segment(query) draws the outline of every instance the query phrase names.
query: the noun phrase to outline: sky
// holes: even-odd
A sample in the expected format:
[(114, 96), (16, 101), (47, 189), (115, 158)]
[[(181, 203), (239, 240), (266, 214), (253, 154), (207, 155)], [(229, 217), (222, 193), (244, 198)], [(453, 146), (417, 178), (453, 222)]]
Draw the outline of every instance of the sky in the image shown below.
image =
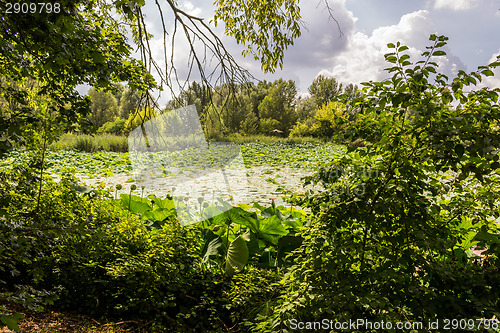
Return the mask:
[[(271, 81), (279, 78), (295, 80), (299, 93), (304, 94), (316, 76), (320, 74), (333, 77), (345, 84), (387, 79), (390, 75), (383, 69), (389, 66), (384, 61), (384, 54), (388, 52), (387, 43), (399, 41), (410, 47), (409, 51), (414, 61), (420, 60), (419, 56), (430, 43), (428, 39), (431, 34), (444, 35), (450, 38), (445, 49), (448, 55), (437, 60), (441, 71), (453, 78), (459, 70), (474, 71), (479, 66), (493, 62), (500, 53), (500, 0), (329, 0), (335, 19), (340, 23), (341, 35), (336, 22), (331, 19), (325, 9), (324, 0), (302, 0), (300, 3), (303, 22), (302, 34), (285, 53), (283, 70), (277, 70), (272, 74), (265, 74), (260, 69), (260, 63), (241, 56), (242, 47), (231, 38), (223, 35), (222, 27), (214, 29), (235, 59), (257, 79)], [(160, 21), (155, 7), (146, 5), (145, 10), (147, 26), (155, 36), (151, 43), (153, 51), (160, 64), (163, 51), (163, 36)], [(194, 15), (205, 18), (208, 23), (213, 16), (214, 7), (211, 0), (180, 0), (180, 5), (184, 10)], [(188, 53), (187, 44), (181, 41), (175, 48), (178, 69), (181, 75), (187, 70), (183, 67)], [(491, 87), (500, 87), (500, 70), (496, 70), (496, 77), (489, 78), (482, 83)], [(169, 98), (164, 93), (160, 100), (160, 104)]]

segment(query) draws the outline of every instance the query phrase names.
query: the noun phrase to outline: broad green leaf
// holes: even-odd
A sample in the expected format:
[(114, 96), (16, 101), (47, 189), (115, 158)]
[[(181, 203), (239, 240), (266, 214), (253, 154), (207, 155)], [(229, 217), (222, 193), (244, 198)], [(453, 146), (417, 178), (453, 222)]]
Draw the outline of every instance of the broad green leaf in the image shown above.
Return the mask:
[(134, 195), (122, 194), (120, 196), (121, 205), (123, 209), (125, 209), (129, 210), (133, 213), (142, 215), (146, 212), (151, 210), (151, 207), (146, 203), (141, 201), (145, 200), (139, 197)]
[(148, 198), (152, 200), (157, 207), (165, 209), (175, 209), (175, 204), (173, 200), (168, 198), (162, 199), (157, 197), (153, 195), (149, 195)]
[(494, 76), (494, 75), (493, 71), (492, 71), (488, 69), (486, 70), (481, 71), (482, 74), (486, 76)]
[(145, 212), (142, 216), (142, 220), (149, 220), (154, 222), (157, 221), (163, 221), (167, 218), (176, 215), (175, 210), (164, 209), (160, 208), (161, 209), (151, 210), (145, 211)]
[(231, 276), (240, 271), (244, 268), (248, 261), (249, 255), (249, 251), (247, 246), (247, 242), (239, 235), (234, 241), (232, 241), (228, 249), (227, 254), (225, 269), (226, 274)]
[(17, 313), (12, 314), (14, 315), (0, 314), (0, 321), (6, 325), (8, 329), (15, 331), (19, 331), (20, 329), (18, 325), (19, 320), (25, 317), (24, 316), (24, 315)]

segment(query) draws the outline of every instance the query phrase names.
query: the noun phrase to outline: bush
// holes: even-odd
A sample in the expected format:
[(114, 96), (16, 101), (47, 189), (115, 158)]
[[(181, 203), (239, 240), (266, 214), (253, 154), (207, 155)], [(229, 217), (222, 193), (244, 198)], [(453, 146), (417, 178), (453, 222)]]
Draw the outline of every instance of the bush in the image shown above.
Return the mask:
[(315, 123), (314, 119), (313, 118), (309, 118), (304, 122), (299, 122), (295, 124), (290, 133), (290, 137), (302, 137), (315, 136), (315, 134), (312, 128)]
[(348, 124), (349, 118), (344, 104), (337, 102), (330, 101), (317, 110), (314, 118), (310, 118), (303, 122), (297, 123), (291, 130), (290, 136), (295, 137), (299, 137), (312, 136), (318, 138), (326, 138), (328, 139), (334, 137), (337, 139), (343, 138), (344, 131)]
[(265, 119), (261, 119), (260, 126), (260, 131), (261, 133), (269, 135), (272, 130), (282, 128), (282, 125), (278, 120), (270, 118), (263, 118)]
[(127, 120), (117, 117), (115, 117), (113, 121), (106, 122), (106, 123), (97, 130), (97, 133), (100, 134), (106, 133), (111, 134), (120, 135), (124, 133), (124, 129), (126, 121)]
[(59, 184), (45, 178), (40, 186), (40, 171), (37, 167), (41, 165), (40, 160), (32, 156), (28, 161), (12, 166), (10, 170), (5, 170), (0, 173), (0, 229), (2, 236), (0, 240), (0, 271), (5, 272), (0, 281), (0, 297), (10, 302), (18, 303), (32, 310), (39, 310), (45, 305), (53, 303), (60, 293), (60, 285), (52, 283), (47, 267), (52, 265), (53, 261), (52, 254), (66, 237), (80, 233), (82, 229), (95, 224), (96, 211), (92, 211), (92, 199), (88, 196), (78, 195), (72, 183), (71, 177), (64, 177)]
[(143, 123), (149, 120), (154, 118), (158, 115), (157, 111), (151, 108), (144, 108), (130, 114), (128, 119), (126, 120), (123, 133), (128, 134)]
[[(394, 65), (389, 71), (395, 73), (392, 80), (366, 83), (362, 93), (354, 101), (352, 107), (364, 108), (362, 122), (378, 124), (382, 136), (374, 145), (361, 148), (349, 147), (350, 152), (318, 171), (308, 182), (324, 187), (321, 191), (307, 194), (298, 204), (306, 205), (315, 213), (303, 235), (303, 244), (296, 252), (296, 265), (290, 269), (280, 283), (287, 288), (268, 317), (262, 317), (257, 326), (260, 332), (291, 331), (289, 320), (312, 321), (322, 318), (342, 322), (361, 318), (374, 322), (425, 322), (440, 319), (440, 329), (444, 329), (442, 318), (498, 318), (500, 306), (500, 251), (499, 200), (500, 184), (498, 154), (500, 147), (500, 131), (494, 126), (500, 117), (499, 97), (500, 89), (483, 89), (465, 94), (463, 89), (476, 83), (483, 76), (493, 75), (491, 69), (500, 66), (500, 60), (470, 75), (463, 72), (448, 85), (446, 76), (436, 72), (436, 63), (429, 58), (446, 54), (438, 48), (445, 46), (447, 38), (433, 35), (426, 58), (412, 66), (405, 46), (388, 44), (395, 51), (386, 55), (386, 60)], [(480, 258), (472, 250), (472, 245), (482, 250), (487, 257)], [(359, 122), (347, 129), (355, 135)], [(430, 83), (430, 73), (435, 73), (436, 84)], [(357, 327), (361, 331), (371, 332), (376, 330)], [(453, 106), (453, 96), (461, 102)]]
[(219, 331), (221, 320), (230, 320), (229, 314), (223, 306), (228, 302), (223, 292), (229, 287), (227, 278), (220, 272), (207, 270), (201, 264), (199, 231), (194, 228), (182, 228), (177, 225), (165, 225), (162, 229), (150, 231), (137, 216), (128, 214), (119, 208), (106, 192), (91, 191), (81, 194), (86, 189), (75, 184), (75, 179), (68, 175), (59, 184), (46, 178), (39, 193), (39, 181), (34, 175), (38, 171), (28, 163), (8, 172), (0, 173), (0, 232), (0, 270), (8, 274), (2, 274), (0, 282), (0, 299), (18, 303), (33, 310), (38, 310), (47, 305), (76, 310), (99, 317), (108, 316), (154, 322), (152, 329), (179, 331)]

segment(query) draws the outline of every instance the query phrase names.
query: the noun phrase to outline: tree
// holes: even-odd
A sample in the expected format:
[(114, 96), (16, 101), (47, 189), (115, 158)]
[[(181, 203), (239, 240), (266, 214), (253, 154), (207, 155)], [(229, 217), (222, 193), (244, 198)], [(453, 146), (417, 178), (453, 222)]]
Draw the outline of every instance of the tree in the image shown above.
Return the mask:
[(307, 120), (313, 118), (317, 111), (318, 107), (315, 101), (312, 97), (306, 97), (304, 98), (300, 98), (298, 99), (295, 112), (297, 117), (297, 121), (302, 122)]
[[(2, 74), (19, 83), (22, 78), (30, 78), (42, 84), (40, 93), (55, 102), (54, 109), (56, 116), (52, 121), (64, 123), (74, 132), (79, 128), (85, 131), (90, 128), (85, 119), (90, 115), (90, 101), (77, 93), (76, 86), (86, 84), (93, 87), (114, 90), (113, 83), (128, 82), (129, 87), (140, 92), (158, 88), (169, 90), (173, 96), (177, 96), (178, 87), (182, 91), (189, 86), (192, 73), (197, 72), (203, 85), (208, 86), (249, 82), (251, 76), (246, 70), (239, 66), (225, 47), (221, 39), (204, 19), (183, 11), (177, 1), (151, 1), (158, 9), (156, 16), (148, 18), (162, 23), (164, 42), (164, 57), (162, 66), (154, 60), (149, 42), (152, 36), (148, 31), (142, 10), (147, 0), (114, 1), (110, 3), (98, 0), (63, 0), (58, 2), (57, 10), (50, 13), (41, 10), (29, 15), (3, 15), (0, 19), (0, 59)], [(235, 37), (238, 42), (246, 45), (244, 55), (260, 59), (264, 71), (272, 71), (282, 65), (284, 51), (300, 34), (300, 12), (297, 0), (265, 2), (249, 2), (242, 0), (221, 1), (215, 1), (216, 10), (213, 20), (215, 24), (224, 23), (226, 35)], [(23, 112), (16, 112), (16, 117), (0, 118), (0, 127), (12, 129), (0, 141), (0, 153), (6, 151), (19, 136), (22, 127), (34, 119), (27, 119)], [(21, 106), (27, 104), (22, 95), (10, 89), (1, 89), (7, 100), (16, 99)], [(176, 44), (189, 44), (189, 53), (181, 60), (175, 59)], [(131, 42), (139, 49), (140, 61), (131, 57), (132, 45), (128, 43), (127, 32), (132, 34)], [(184, 59), (188, 60), (188, 73), (180, 78), (177, 69), (180, 61), (185, 66)], [(157, 107), (153, 94), (145, 93), (145, 106)], [(153, 79), (153, 71), (160, 77), (156, 85)], [(332, 12), (327, 0), (325, 6), (332, 17)], [(5, 13), (7, 3), (2, 3), (0, 9)], [(172, 22), (173, 26), (170, 31), (165, 22)]]
[[(39, 95), (52, 102), (49, 107), (53, 115), (52, 122), (62, 124), (72, 130), (77, 130), (79, 122), (83, 129), (91, 129), (84, 120), (90, 113), (90, 100), (78, 94), (75, 86), (85, 84), (99, 88), (111, 88), (111, 82), (126, 81), (138, 89), (148, 89), (154, 86), (152, 79), (140, 62), (131, 57), (131, 48), (127, 43), (124, 30), (120, 28), (117, 20), (111, 18), (109, 6), (99, 1), (77, 1), (65, 0), (59, 2), (58, 10), (51, 13), (41, 10), (29, 15), (1, 15), (0, 20), (0, 71), (10, 82), (20, 83), (27, 79), (33, 80), (39, 84)], [(20, 140), (24, 128), (34, 121), (42, 121), (35, 115), (24, 111), (30, 107), (27, 95), (9, 86), (1, 85), (0, 92), (6, 100), (16, 101), (17, 107), (9, 111), (10, 117), (0, 117), (0, 127), (6, 130), (0, 141), (0, 154), (10, 148), (13, 142)], [(7, 3), (1, 3), (0, 8), (5, 13)]]
[(123, 119), (127, 119), (130, 114), (134, 113), (136, 109), (144, 107), (144, 101), (139, 91), (131, 89), (132, 88), (128, 87), (124, 91), (121, 96), (119, 103), (120, 117)]
[(317, 105), (319, 107), (334, 99), (342, 93), (342, 84), (337, 81), (337, 79), (323, 76), (324, 75), (319, 75), (314, 79), (312, 85), (307, 89), (313, 98)]
[(257, 134), (259, 131), (259, 120), (255, 114), (254, 112), (250, 112), (245, 119), (241, 124), (241, 129), (243, 133), (252, 135), (253, 134)]
[(200, 117), (209, 104), (213, 102), (212, 97), (212, 92), (213, 88), (208, 86), (205, 84), (200, 84), (195, 81), (194, 80), (187, 90), (182, 91), (174, 100), (170, 101), (167, 107), (169, 109), (173, 109), (193, 104), (195, 105)]
[(343, 128), (347, 127), (348, 117), (346, 110), (345, 105), (339, 102), (330, 101), (322, 106), (317, 112), (315, 116), (315, 122), (312, 127), (311, 131), (315, 136), (331, 138), (335, 134), (340, 135)]
[(278, 67), (282, 68), (283, 58), (283, 52), (289, 45), (293, 44), (293, 40), (300, 36), (300, 10), (298, 5), (298, 1), (273, 1), (264, 3), (258, 2), (250, 2), (242, 0), (232, 0), (230, 1), (218, 0), (214, 3), (217, 5), (214, 21), (216, 25), (220, 19), (225, 23), (225, 30), (227, 34), (235, 38), (238, 43), (245, 44), (246, 47), (242, 54), (251, 56), (255, 59), (260, 61), (263, 70), (272, 72)]
[(115, 97), (109, 92), (101, 91), (91, 88), (88, 93), (91, 100), (91, 110), (92, 112), (90, 118), (93, 124), (95, 129), (100, 128), (104, 123), (113, 121), (114, 117), (118, 116), (118, 105)]
[(295, 104), (295, 100), (297, 92), (294, 81), (290, 80), (286, 81), (280, 79), (273, 82), (272, 86), (270, 87), (267, 95), (258, 106), (261, 121), (264, 119), (273, 119), (277, 121), (278, 129), (283, 131), (287, 136), (290, 129), (296, 121), (294, 112)]
[[(25, 207), (14, 212), (4, 224), (10, 236), (5, 242), (8, 246), (19, 245), (23, 251), (10, 247), (0, 252), (7, 254), (7, 264), (1, 266), (10, 268), (12, 277), (19, 273), (10, 262), (10, 253), (52, 253), (54, 241), (59, 245), (64, 242), (62, 230), (95, 230), (95, 211), (72, 224), (79, 206), (70, 207), (78, 197), (66, 178), (63, 182), (65, 189), (61, 197), (64, 214), (60, 216), (51, 211), (49, 216), (42, 216), (40, 208), (49, 201), (42, 197), (43, 189), (59, 188), (54, 184), (44, 188), (44, 159), (48, 140), (55, 139), (60, 129), (90, 131), (91, 103), (90, 97), (80, 95), (75, 87), (82, 84), (90, 86), (98, 91), (105, 90), (118, 93), (115, 83), (126, 82), (130, 88), (144, 93), (146, 104), (127, 120), (130, 127), (136, 118), (143, 122), (157, 114), (153, 107), (157, 107), (150, 91), (157, 88), (169, 89), (174, 97), (179, 87), (183, 90), (189, 83), (192, 72), (197, 72), (203, 83), (209, 86), (247, 82), (251, 76), (234, 59), (224, 46), (221, 39), (202, 18), (184, 12), (176, 0), (150, 1), (158, 7), (157, 20), (162, 22), (164, 41), (164, 66), (160, 66), (153, 58), (149, 42), (151, 36), (148, 32), (142, 9), (146, 4), (144, 0), (111, 1), (91, 0), (61, 0), (55, 3), (50, 12), (39, 7), (30, 14), (6, 14), (9, 2), (0, 2), (0, 72), (7, 80), (0, 85), (1, 104), (0, 121), (0, 156), (12, 147), (15, 142), (22, 143), (24, 138), (41, 138), (42, 145), (38, 145), (40, 156), (24, 164), (19, 175), (1, 174), (3, 184), (9, 188), (15, 185), (30, 203), (35, 202), (36, 209), (32, 212), (24, 211)], [(243, 0), (217, 1), (216, 22), (224, 21), (227, 34), (235, 37), (239, 42), (248, 43), (247, 54), (259, 55), (264, 71), (272, 71), (282, 64), (284, 51), (300, 33), (298, 1), (250, 2)], [(174, 49), (182, 37), (190, 49), (181, 62), (188, 61), (188, 73), (179, 78)], [(29, 305), (38, 300), (39, 296), (51, 293), (35, 290), (30, 286), (21, 286), (15, 281), (24, 299), (29, 294)], [(142, 58), (138, 61), (132, 57), (132, 47), (126, 35), (130, 32)], [(173, 27), (168, 35), (165, 24), (165, 5), (172, 17)], [(9, 189), (1, 203), (18, 201)], [(27, 256), (20, 258), (26, 266), (32, 257)], [(37, 85), (37, 89), (25, 89), (32, 81)], [(158, 72), (158, 83), (153, 78), (152, 71)], [(96, 123), (100, 122), (99, 112), (94, 112)], [(26, 246), (21, 243), (42, 245), (40, 252), (38, 246)], [(45, 256), (36, 259), (44, 262)], [(36, 278), (39, 284), (46, 281)], [(98, 218), (100, 224), (107, 220)], [(40, 134), (34, 129), (43, 129)], [(253, 33), (256, 27), (260, 33)], [(23, 228), (27, 223), (30, 229)], [(2, 294), (5, 286), (2, 282)]]

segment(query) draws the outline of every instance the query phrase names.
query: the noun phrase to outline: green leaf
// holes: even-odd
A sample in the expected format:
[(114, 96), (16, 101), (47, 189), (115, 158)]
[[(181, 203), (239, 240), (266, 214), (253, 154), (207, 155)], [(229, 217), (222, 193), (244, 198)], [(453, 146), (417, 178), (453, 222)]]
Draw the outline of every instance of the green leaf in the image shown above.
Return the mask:
[(446, 54), (447, 53), (441, 50), (436, 50), (438, 51), (434, 51), (432, 54), (432, 56), (445, 56)]
[(492, 71), (488, 69), (486, 70), (481, 71), (482, 74), (486, 76), (494, 76), (494, 75), (493, 71)]
[(14, 315), (0, 314), (0, 320), (3, 324), (7, 325), (7, 328), (14, 331), (19, 331), (20, 329), (18, 325), (19, 320), (25, 317), (24, 316), (24, 315), (17, 313), (12, 314)]
[(147, 210), (142, 216), (142, 220), (147, 220), (155, 222), (158, 221), (163, 221), (169, 217), (175, 216), (175, 210), (172, 210), (160, 208), (161, 209), (151, 210)]
[(239, 235), (234, 241), (232, 241), (228, 249), (227, 253), (225, 269), (226, 274), (231, 276), (238, 272), (242, 270), (247, 263), (249, 256), (249, 252), (246, 241)]
[(148, 195), (147, 199), (148, 198), (153, 201), (155, 205), (159, 208), (167, 209), (168, 210), (175, 209), (175, 205), (174, 201), (170, 198), (166, 197), (168, 198), (162, 199), (157, 197), (153, 195)]
[(151, 208), (147, 203), (143, 202), (141, 198), (135, 195), (121, 194), (120, 197), (121, 205), (123, 209), (129, 210), (133, 213), (142, 215), (146, 212), (150, 210), (151, 210)]

